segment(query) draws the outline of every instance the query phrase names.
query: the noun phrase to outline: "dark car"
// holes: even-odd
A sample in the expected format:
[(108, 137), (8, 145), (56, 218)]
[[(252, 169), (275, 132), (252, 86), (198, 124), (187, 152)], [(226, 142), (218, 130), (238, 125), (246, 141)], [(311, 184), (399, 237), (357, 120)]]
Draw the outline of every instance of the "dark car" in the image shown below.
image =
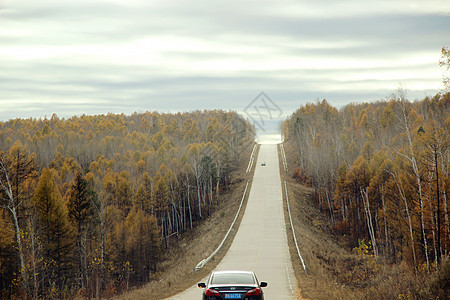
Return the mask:
[(210, 276), (207, 283), (198, 283), (198, 287), (206, 289), (203, 292), (203, 300), (222, 300), (229, 299), (252, 300), (263, 300), (264, 296), (262, 288), (267, 286), (267, 282), (259, 282), (253, 271), (214, 271)]

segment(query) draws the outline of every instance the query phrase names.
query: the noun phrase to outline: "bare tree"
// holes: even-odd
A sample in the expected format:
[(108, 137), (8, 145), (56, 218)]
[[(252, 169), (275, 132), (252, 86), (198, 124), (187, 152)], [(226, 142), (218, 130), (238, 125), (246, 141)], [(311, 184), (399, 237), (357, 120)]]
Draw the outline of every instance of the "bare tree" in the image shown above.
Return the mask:
[(0, 206), (10, 212), (13, 221), (19, 259), (19, 264), (18, 268), (22, 279), (22, 287), (26, 292), (26, 285), (27, 281), (23, 245), (23, 232), (19, 220), (20, 216), (19, 211), (23, 203), (21, 185), (30, 176), (34, 170), (34, 160), (32, 156), (30, 157), (20, 143), (12, 147), (8, 157), (0, 154), (0, 188), (2, 192), (0, 195)]
[(368, 190), (367, 186), (366, 188), (360, 188), (360, 190), (364, 206), (366, 216), (366, 220), (374, 252), (376, 260), (378, 257), (378, 249), (376, 240), (375, 236), (375, 232), (372, 220), (372, 216), (371, 215), (369, 199), (367, 190)]
[(398, 154), (405, 158), (410, 162), (413, 172), (414, 177), (417, 185), (420, 209), (420, 219), (421, 231), (423, 240), (426, 262), (428, 271), (430, 270), (430, 266), (428, 252), (428, 247), (426, 235), (425, 231), (424, 216), (424, 198), (422, 188), (422, 182), (421, 178), (416, 154), (413, 145), (413, 138), (408, 120), (408, 115), (406, 107), (407, 100), (406, 99), (406, 92), (400, 89), (399, 92), (399, 102), (400, 112), (398, 115), (398, 119), (406, 135), (408, 150), (407, 155), (397, 150), (397, 154)]

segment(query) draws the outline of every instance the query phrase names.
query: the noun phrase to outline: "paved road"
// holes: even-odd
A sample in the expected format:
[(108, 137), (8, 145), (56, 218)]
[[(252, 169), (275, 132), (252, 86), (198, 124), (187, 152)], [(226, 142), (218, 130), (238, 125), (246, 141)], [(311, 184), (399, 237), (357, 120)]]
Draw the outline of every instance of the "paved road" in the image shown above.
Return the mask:
[[(268, 282), (268, 287), (264, 288), (266, 300), (274, 300), (295, 299), (296, 281), (291, 262), (287, 244), (286, 230), (284, 221), (281, 182), (279, 171), (277, 148), (275, 144), (261, 145), (251, 189), (245, 213), (230, 249), (216, 269), (221, 270), (254, 270), (259, 280)], [(201, 299), (202, 289), (195, 286), (169, 299), (188, 299), (197, 300)], [(261, 166), (261, 162), (266, 162), (266, 166)]]

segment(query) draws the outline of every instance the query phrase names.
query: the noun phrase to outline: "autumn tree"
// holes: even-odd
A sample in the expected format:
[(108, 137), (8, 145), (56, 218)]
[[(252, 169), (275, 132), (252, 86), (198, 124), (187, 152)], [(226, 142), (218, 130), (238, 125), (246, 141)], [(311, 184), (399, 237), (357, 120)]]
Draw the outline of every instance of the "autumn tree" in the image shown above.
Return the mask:
[[(17, 269), (21, 275), (23, 285), (27, 284), (27, 280), (23, 244), (23, 224), (21, 224), (21, 218), (23, 215), (21, 211), (24, 207), (24, 201), (26, 201), (28, 197), (24, 189), (24, 184), (27, 179), (32, 176), (35, 168), (35, 159), (34, 155), (30, 155), (25, 147), (18, 140), (11, 148), (8, 154), (6, 155), (0, 152), (0, 203), (1, 207), (8, 211), (14, 225), (15, 238), (19, 259), (19, 265)], [(26, 291), (26, 285), (22, 288)]]
[(135, 197), (135, 204), (139, 205), (140, 208), (144, 211), (151, 214), (154, 213), (154, 206), (152, 200), (153, 181), (148, 172), (144, 172), (141, 177), (140, 180), (139, 187), (137, 190)]
[(400, 90), (388, 100), (369, 103), (353, 103), (336, 110), (323, 101), (308, 103), (297, 110), (283, 125), (288, 145), (286, 149), (294, 149), (297, 163), (293, 176), (312, 187), (314, 191), (312, 200), (321, 210), (328, 206), (332, 225), (333, 218), (337, 219), (335, 228), (337, 232), (351, 235), (354, 245), (358, 239), (370, 239), (374, 254), (382, 255), (391, 262), (406, 261), (418, 272), (423, 264), (428, 271), (431, 265), (438, 267), (449, 246), (448, 185), (448, 154), (449, 94), (438, 94), (432, 98), (411, 102), (406, 99), (406, 93)]
[(93, 193), (87, 181), (81, 172), (77, 172), (71, 184), (68, 197), (68, 216), (75, 230), (78, 274), (79, 286), (84, 289), (88, 289), (88, 244), (95, 231), (93, 199)]
[(0, 275), (2, 279), (0, 282), (0, 290), (6, 294), (6, 290), (10, 288), (7, 284), (8, 282), (12, 282), (14, 278), (14, 273), (17, 269), (17, 263), (16, 254), (14, 250), (14, 246), (16, 242), (16, 238), (12, 226), (8, 226), (10, 225), (9, 218), (5, 209), (0, 209)]
[(157, 221), (156, 217), (144, 212), (139, 206), (135, 205), (130, 212), (125, 220), (126, 240), (127, 257), (133, 267), (134, 274), (139, 282), (145, 282), (149, 280), (150, 274), (156, 272), (156, 267), (160, 254), (160, 244), (161, 244), (159, 228), (157, 225)]
[(168, 245), (167, 239), (168, 233), (168, 224), (167, 211), (169, 204), (169, 187), (167, 183), (166, 179), (159, 171), (154, 178), (155, 186), (153, 194), (153, 197), (155, 205), (155, 213), (161, 225), (162, 229), (162, 235), (165, 243), (166, 249)]
[(71, 253), (73, 245), (73, 230), (68, 221), (68, 213), (57, 185), (55, 171), (50, 169), (43, 169), (40, 179), (33, 197), (33, 203), (35, 207), (38, 218), (40, 236), (44, 243), (44, 255), (48, 268), (45, 276), (49, 278), (49, 289), (53, 288), (53, 283), (57, 287), (59, 295), (61, 295), (64, 282), (68, 278), (71, 268), (70, 262), (71, 260)]
[[(436, 242), (435, 249), (437, 266), (440, 264), (442, 255), (442, 247), (441, 243), (442, 233), (442, 211), (446, 212), (447, 202), (444, 178), (448, 177), (447, 165), (446, 160), (448, 161), (448, 148), (450, 140), (444, 129), (437, 126), (435, 121), (433, 120), (424, 128), (421, 127), (420, 136), (421, 143), (423, 143), (425, 150), (421, 154), (421, 160), (428, 174), (426, 180), (429, 184), (429, 197), (435, 201), (430, 201), (431, 213), (431, 217), (434, 223), (433, 230), (433, 235)], [(449, 232), (448, 223), (446, 225), (446, 231)], [(443, 202), (444, 204), (444, 209), (441, 208)]]
[[(35, 297), (59, 297), (51, 292), (69, 290), (75, 293), (81, 290), (89, 297), (110, 297), (109, 291), (121, 289), (124, 275), (129, 275), (128, 284), (132, 285), (148, 278), (136, 264), (135, 256), (126, 249), (128, 244), (138, 249), (148, 241), (130, 241), (129, 232), (142, 232), (144, 227), (154, 228), (151, 222), (156, 221), (155, 236), (169, 248), (177, 236), (188, 230), (195, 230), (195, 224), (207, 218), (222, 191), (230, 187), (232, 170), (238, 165), (241, 154), (254, 143), (254, 128), (238, 113), (218, 110), (206, 111), (172, 114), (152, 112), (126, 114), (87, 115), (59, 118), (55, 114), (50, 118), (16, 119), (0, 123), (0, 141), (3, 167), (0, 176), (4, 184), (0, 193), (3, 217), (7, 226), (15, 231), (14, 246), (10, 251), (18, 257), (12, 261), (16, 266), (6, 278), (15, 272), (19, 274), (22, 291)], [(24, 173), (17, 172), (14, 162), (18, 157), (9, 154), (22, 147), (35, 167)], [(145, 272), (156, 268), (160, 258), (155, 258)], [(67, 232), (64, 238), (50, 239), (49, 235)], [(12, 286), (9, 280), (4, 286)], [(35, 180), (40, 176), (40, 184)], [(26, 201), (34, 196), (34, 201)]]
[(411, 174), (415, 183), (415, 188), (417, 189), (417, 193), (419, 205), (420, 227), (421, 227), (422, 239), (427, 268), (428, 271), (430, 267), (428, 248), (428, 242), (426, 233), (425, 222), (424, 202), (423, 183), (423, 178), (419, 166), (417, 154), (417, 151), (414, 146), (414, 140), (416, 136), (412, 128), (411, 122), (416, 119), (408, 115), (407, 107), (408, 103), (406, 99), (405, 91), (399, 90), (399, 97), (397, 113), (397, 117), (399, 121), (399, 125), (404, 132), (401, 136), (403, 139), (404, 151), (396, 150), (397, 154), (401, 156), (409, 162), (412, 171)]

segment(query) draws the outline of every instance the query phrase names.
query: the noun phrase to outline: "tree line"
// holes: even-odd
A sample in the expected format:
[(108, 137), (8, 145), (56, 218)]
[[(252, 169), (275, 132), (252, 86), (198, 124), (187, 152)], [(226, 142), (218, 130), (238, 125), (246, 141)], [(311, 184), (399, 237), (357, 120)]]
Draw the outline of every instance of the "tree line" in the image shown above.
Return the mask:
[(450, 234), (448, 192), (450, 188), (449, 165), (450, 94), (446, 93), (409, 102), (404, 91), (399, 90), (388, 100), (370, 103), (350, 104), (338, 109), (332, 106), (325, 100), (309, 103), (301, 107), (283, 123), (283, 133), (291, 150), (296, 154), (297, 167), (292, 174), (297, 180), (312, 185), (314, 192), (313, 201), (319, 208), (327, 213), (337, 233), (351, 237), (353, 247), (357, 247), (360, 240), (369, 241), (374, 257), (393, 263), (405, 261), (417, 272), (428, 272), (440, 266), (444, 258), (448, 258), (450, 247)]
[(56, 114), (49, 119), (16, 119), (0, 123), (0, 286), (1, 297), (20, 296), (31, 298), (61, 298), (77, 293), (89, 297), (108, 296), (130, 286), (149, 281), (161, 262), (163, 249), (170, 247), (170, 240), (195, 227), (198, 222), (208, 217), (220, 194), (232, 183), (231, 173), (236, 167), (240, 155), (254, 140), (254, 128), (237, 113), (214, 110), (172, 114), (153, 112), (88, 116), (84, 115), (61, 120)]

